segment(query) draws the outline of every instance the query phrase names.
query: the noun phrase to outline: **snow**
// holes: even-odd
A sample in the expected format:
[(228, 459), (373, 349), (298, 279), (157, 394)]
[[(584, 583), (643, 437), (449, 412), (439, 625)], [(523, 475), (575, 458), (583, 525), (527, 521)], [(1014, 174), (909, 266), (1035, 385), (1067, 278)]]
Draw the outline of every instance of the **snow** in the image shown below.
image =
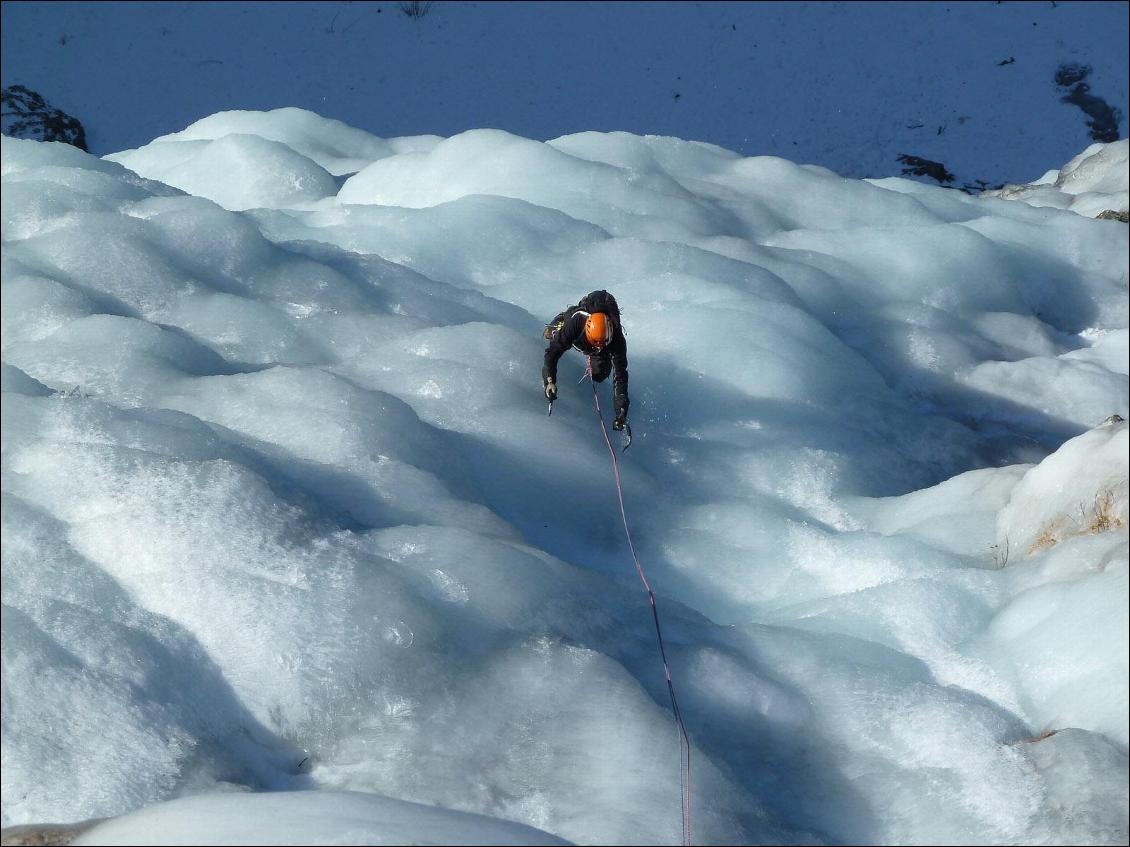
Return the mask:
[(1021, 200), (1037, 207), (1049, 206), (1057, 208), (1068, 208), (1092, 218), (1107, 210), (1126, 212), (1128, 206), (1128, 189), (1130, 185), (1130, 168), (1127, 163), (1127, 148), (1119, 145), (1093, 144), (1073, 158), (1062, 169), (1050, 171), (1033, 185), (1007, 185), (998, 191), (984, 192), (988, 196), (998, 196)]
[[(454, 826), (478, 844), (526, 838), (518, 823), (578, 844), (679, 840), (678, 750), (647, 607), (617, 519), (612, 479), (577, 356), (562, 360), (562, 397), (548, 419), (538, 386), (544, 317), (595, 286), (617, 293), (630, 346), (635, 444), (623, 459), (625, 496), (637, 546), (657, 593), (676, 684), (694, 744), (694, 838), (712, 843), (1117, 841), (1126, 832), (1127, 650), (1126, 422), (1127, 411), (1125, 225), (893, 179), (855, 183), (829, 171), (673, 139), (590, 133), (546, 143), (480, 130), (437, 141), (364, 139), (306, 112), (264, 113), (261, 139), (248, 113), (207, 118), (210, 143), (268, 162), (296, 162), (314, 147), (376, 157), (322, 198), (291, 191), (293, 170), (252, 166), (248, 180), (222, 180), (195, 166), (179, 139), (98, 160), (61, 145), (4, 139), (4, 824), (112, 818), (84, 838), (260, 842), (266, 838), (351, 842), (407, 837), (449, 844)], [(159, 182), (173, 173), (197, 175), (201, 197)], [(457, 811), (490, 817), (452, 824)]]
[[(528, 827), (489, 818), (353, 792), (279, 792), (271, 794), (229, 794), (212, 797), (192, 797), (158, 804), (98, 825), (70, 842), (75, 845), (151, 845), (157, 832), (162, 844), (316, 844), (320, 843), (394, 845), (429, 843), (457, 845), (491, 844), (500, 845), (552, 845), (568, 843)], [(429, 833), (427, 842), (419, 841), (422, 828)], [(332, 842), (324, 841), (327, 830), (334, 832)]]
[[(1, 74), (5, 86), (23, 84), (83, 122), (92, 151), (102, 155), (142, 146), (160, 135), (214, 141), (206, 125), (181, 136), (189, 124), (220, 112), (298, 107), (347, 124), (328, 147), (292, 135), (289, 145), (333, 174), (355, 169), (349, 160), (377, 158), (359, 130), (387, 139), (412, 136), (450, 138), (473, 128), (499, 129), (540, 142), (587, 131), (658, 135), (707, 142), (749, 156), (772, 156), (828, 168), (844, 176), (882, 178), (903, 172), (902, 154), (937, 162), (954, 174), (953, 186), (1028, 184), (1092, 144), (1091, 116), (1065, 99), (1074, 89), (1057, 84), (1057, 71), (1066, 65), (1091, 69), (1077, 85), (1115, 110), (1109, 122), (1126, 138), (1130, 71), (1126, 58), (1128, 7), (1113, 0), (997, 2), (796, 2), (654, 3), (577, 1), (560, 3), (435, 2), (425, 16), (412, 20), (392, 2), (34, 3), (5, 1)], [(262, 120), (254, 135), (279, 140)]]
[[(622, 530), (613, 476), (580, 356), (565, 354), (552, 418), (540, 390), (543, 321), (597, 287), (617, 295), (628, 340), (633, 446), (619, 457), (628, 522), (660, 612), (667, 655), (692, 744), (693, 843), (1125, 844), (1128, 837), (1128, 492), (1128, 227), (1095, 215), (1126, 208), (1127, 141), (1001, 152), (985, 149), (970, 168), (1017, 167), (1016, 185), (976, 196), (897, 176), (876, 141), (874, 171), (709, 136), (728, 122), (668, 135), (658, 110), (614, 121), (590, 100), (593, 124), (556, 131), (515, 104), (509, 124), (450, 108), (466, 82), (453, 79), (440, 111), (345, 123), (337, 106), (311, 110), (299, 95), (255, 109), (263, 80), (241, 63), (247, 98), (181, 119), (185, 101), (100, 123), (103, 132), (147, 132), (99, 158), (65, 145), (2, 138), (2, 818), (4, 827), (100, 821), (73, 843), (676, 843), (681, 840), (679, 746), (650, 610)], [(381, 25), (414, 26), (415, 49), (458, 51), (447, 25), (565, 27), (564, 9), (440, 4), (415, 25), (385, 4)], [(84, 25), (72, 48), (127, 7), (58, 4), (57, 20), (34, 4), (5, 4), (4, 69), (55, 20)], [(950, 19), (1034, 18), (1080, 60), (1079, 4), (955, 4)], [(381, 7), (297, 4), (278, 49), (308, 41), (310, 20), (358, 35)], [(745, 22), (761, 5), (664, 6), (653, 25)], [(975, 42), (1000, 74), (1024, 70), (1036, 42), (1011, 40), (1005, 67), (991, 26)], [(827, 109), (828, 124), (806, 143), (850, 156), (866, 147)], [(1072, 138), (1029, 98), (977, 139), (1003, 138), (1009, 117), (1038, 115), (1050, 144)], [(250, 43), (233, 3), (215, 45)], [(830, 14), (879, 26), (876, 6), (829, 4)], [(1094, 5), (1110, 16), (1124, 57), (1125, 4)], [(941, 24), (916, 33), (921, 57), (951, 31)], [(185, 5), (162, 4), (172, 29), (197, 25)], [(188, 61), (174, 52), (151, 64), (157, 82)], [(779, 132), (805, 111), (764, 105)], [(942, 4), (904, 5), (893, 18), (917, 14), (943, 19)], [(788, 4), (765, 29), (798, 35)], [(55, 67), (67, 90), (95, 104), (94, 91)], [(134, 3), (136, 34), (156, 21), (154, 8)], [(906, 44), (874, 35), (876, 61)], [(1118, 84), (1097, 61), (1093, 91)], [(931, 74), (939, 98), (961, 77)], [(617, 20), (625, 8), (601, 3), (587, 11)], [(423, 64), (417, 82), (427, 86), (441, 67)], [(820, 35), (832, 50), (854, 30)], [(591, 55), (622, 58), (596, 38)]]
[[(1127, 430), (1111, 423), (1092, 430), (1066, 443), (1056, 454), (1028, 472), (1018, 483), (1008, 504), (999, 514), (997, 530), (998, 541), (1008, 538), (1021, 549), (1028, 549), (1035, 545), (1049, 545), (1061, 540), (1065, 534), (1084, 534), (1093, 522), (1102, 518), (1123, 523), (1127, 521), (1127, 500), (1126, 481), (1120, 472), (1119, 460), (1127, 451)], [(1106, 514), (1097, 516), (1096, 509)], [(1105, 504), (1099, 509), (1098, 500)]]

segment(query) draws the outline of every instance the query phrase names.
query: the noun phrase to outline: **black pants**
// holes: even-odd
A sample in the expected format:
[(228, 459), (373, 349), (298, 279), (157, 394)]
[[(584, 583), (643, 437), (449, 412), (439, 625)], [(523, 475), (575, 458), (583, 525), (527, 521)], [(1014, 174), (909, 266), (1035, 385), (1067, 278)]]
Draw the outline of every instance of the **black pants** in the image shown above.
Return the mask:
[(612, 368), (611, 356), (591, 356), (589, 360), (591, 365), (592, 379), (596, 384), (602, 382), (610, 375)]

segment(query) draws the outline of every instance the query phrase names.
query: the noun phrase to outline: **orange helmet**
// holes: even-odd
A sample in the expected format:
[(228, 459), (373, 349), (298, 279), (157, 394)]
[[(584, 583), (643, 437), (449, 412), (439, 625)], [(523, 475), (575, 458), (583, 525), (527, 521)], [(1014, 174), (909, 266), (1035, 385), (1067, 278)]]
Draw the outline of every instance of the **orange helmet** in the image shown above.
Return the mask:
[(614, 326), (612, 320), (603, 313), (596, 312), (590, 315), (587, 319), (585, 325), (585, 339), (597, 349), (601, 349), (609, 344), (613, 338)]

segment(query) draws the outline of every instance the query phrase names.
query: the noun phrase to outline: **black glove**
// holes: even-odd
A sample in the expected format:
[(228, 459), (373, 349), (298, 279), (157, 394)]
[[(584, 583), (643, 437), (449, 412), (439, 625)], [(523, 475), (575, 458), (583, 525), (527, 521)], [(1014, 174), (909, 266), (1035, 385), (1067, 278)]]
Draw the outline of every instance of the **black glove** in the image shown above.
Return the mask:
[(618, 413), (613, 423), (613, 427), (614, 431), (622, 431), (626, 425), (626, 412)]
[(557, 395), (557, 391), (555, 383), (552, 378), (546, 378), (544, 388), (544, 392), (546, 399), (550, 402), (555, 402)]

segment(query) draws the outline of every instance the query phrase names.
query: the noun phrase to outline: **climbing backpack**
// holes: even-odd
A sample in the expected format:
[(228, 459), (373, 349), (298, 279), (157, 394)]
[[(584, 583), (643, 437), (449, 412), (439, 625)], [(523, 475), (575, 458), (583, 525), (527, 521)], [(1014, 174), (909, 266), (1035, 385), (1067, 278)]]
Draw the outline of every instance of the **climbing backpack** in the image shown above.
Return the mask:
[(576, 308), (589, 313), (603, 313), (611, 317), (616, 324), (620, 325), (620, 313), (618, 305), (614, 297), (607, 290), (597, 290), (583, 297)]
[(578, 311), (588, 313), (601, 312), (610, 316), (616, 325), (620, 325), (620, 312), (615, 298), (607, 290), (597, 290), (582, 298), (578, 304), (570, 306), (555, 316), (545, 327), (543, 337), (548, 340)]

